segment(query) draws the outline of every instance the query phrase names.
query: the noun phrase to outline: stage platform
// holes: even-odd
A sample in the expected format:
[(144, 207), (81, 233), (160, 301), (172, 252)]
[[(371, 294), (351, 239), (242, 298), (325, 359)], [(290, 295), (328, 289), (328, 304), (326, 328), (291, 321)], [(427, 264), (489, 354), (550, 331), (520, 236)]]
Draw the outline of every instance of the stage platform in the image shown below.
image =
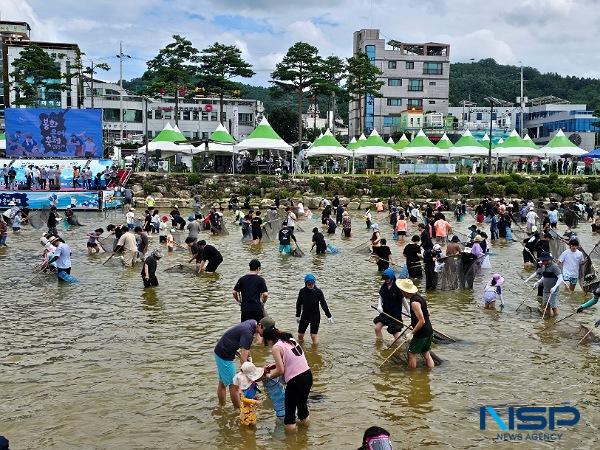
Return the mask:
[(78, 210), (97, 210), (115, 208), (120, 206), (122, 202), (121, 198), (114, 198), (114, 190), (100, 190), (66, 189), (64, 188), (59, 191), (25, 190), (10, 191), (0, 190), (0, 209), (5, 209), (10, 208), (9, 203), (14, 201), (17, 206), (26, 207), (33, 210), (49, 208), (54, 206), (61, 211), (69, 207)]

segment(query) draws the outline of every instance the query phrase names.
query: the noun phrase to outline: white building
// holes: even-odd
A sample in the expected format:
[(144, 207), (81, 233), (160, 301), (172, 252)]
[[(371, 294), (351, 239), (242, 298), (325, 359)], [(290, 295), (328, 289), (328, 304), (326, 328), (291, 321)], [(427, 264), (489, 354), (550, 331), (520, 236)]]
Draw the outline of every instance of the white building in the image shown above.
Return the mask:
[[(105, 140), (118, 143), (123, 137), (123, 141), (142, 141), (147, 124), (149, 139), (155, 137), (167, 123), (176, 124), (187, 138), (195, 140), (206, 139), (218, 126), (218, 115), (219, 102), (218, 98), (196, 97), (190, 99), (184, 98), (179, 100), (179, 118), (174, 117), (175, 102), (173, 97), (149, 98), (132, 94), (121, 88), (119, 84), (94, 81), (94, 107), (102, 109), (103, 123)], [(257, 116), (265, 112), (261, 101), (248, 99), (226, 98), (224, 102), (225, 121), (224, 125), (237, 140), (245, 138), (257, 125)], [(84, 107), (88, 108), (92, 107), (91, 87), (86, 81)], [(120, 107), (122, 103), (123, 122), (120, 121)]]

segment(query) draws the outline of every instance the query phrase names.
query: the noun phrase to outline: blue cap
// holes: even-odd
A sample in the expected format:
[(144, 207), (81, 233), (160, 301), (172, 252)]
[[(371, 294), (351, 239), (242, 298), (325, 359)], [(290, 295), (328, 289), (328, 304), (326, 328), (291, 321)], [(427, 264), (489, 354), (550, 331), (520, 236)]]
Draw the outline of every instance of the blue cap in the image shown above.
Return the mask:
[(316, 276), (311, 273), (309, 273), (305, 275), (304, 280), (305, 283), (310, 282), (316, 282)]
[(395, 275), (394, 271), (392, 268), (388, 268), (384, 270), (382, 276), (386, 278), (392, 279), (392, 280), (396, 278)]
[(195, 220), (195, 215), (190, 214), (188, 217), (188, 220), (191, 221)]

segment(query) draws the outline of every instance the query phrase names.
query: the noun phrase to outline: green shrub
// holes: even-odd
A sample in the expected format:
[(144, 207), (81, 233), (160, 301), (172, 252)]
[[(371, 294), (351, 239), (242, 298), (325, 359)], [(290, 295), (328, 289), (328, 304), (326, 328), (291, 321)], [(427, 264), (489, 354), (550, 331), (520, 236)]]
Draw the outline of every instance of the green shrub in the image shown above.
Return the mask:
[(426, 179), (426, 183), (431, 184), (433, 190), (434, 189), (446, 189), (448, 184), (447, 185), (447, 180), (443, 177), (441, 177), (437, 174), (430, 174)]
[(548, 177), (550, 184), (554, 183), (558, 181), (558, 174), (556, 173), (551, 173)]
[(153, 183), (149, 182), (144, 182), (143, 187), (144, 192), (146, 195), (150, 195), (156, 192), (157, 190), (156, 186)]
[(289, 174), (287, 173), (283, 173), (281, 177), (282, 177), (283, 180), (285, 180), (289, 179)]
[(505, 189), (505, 193), (509, 195), (519, 194), (520, 188), (519, 184), (517, 182), (511, 181), (507, 183), (506, 183), (504, 187)]
[(547, 197), (549, 190), (548, 184), (547, 184), (540, 182), (541, 183), (536, 183), (536, 186), (538, 190), (540, 198), (541, 197)]
[(511, 173), (510, 176), (514, 182), (521, 184), (523, 183), (527, 183), (528, 181), (527, 177), (524, 176), (518, 173)]
[(201, 180), (199, 175), (195, 173), (191, 173), (187, 175), (187, 184), (191, 186), (197, 185), (199, 184)]
[(309, 186), (311, 191), (315, 193), (320, 193), (321, 191), (321, 187), (319, 179), (315, 178), (311, 178), (309, 181)]
[(536, 184), (531, 183), (525, 183), (520, 185), (520, 195), (525, 199), (538, 199), (540, 196), (539, 191)]
[(493, 197), (503, 197), (505, 194), (505, 186), (498, 184), (500, 183), (494, 182), (492, 182), (487, 184), (487, 194)]
[(259, 178), (259, 186), (262, 188), (269, 188), (273, 187), (273, 183), (270, 177), (263, 176)]
[(592, 179), (590, 178), (587, 184), (588, 184), (588, 192), (592, 193), (593, 194), (600, 192), (600, 179)]

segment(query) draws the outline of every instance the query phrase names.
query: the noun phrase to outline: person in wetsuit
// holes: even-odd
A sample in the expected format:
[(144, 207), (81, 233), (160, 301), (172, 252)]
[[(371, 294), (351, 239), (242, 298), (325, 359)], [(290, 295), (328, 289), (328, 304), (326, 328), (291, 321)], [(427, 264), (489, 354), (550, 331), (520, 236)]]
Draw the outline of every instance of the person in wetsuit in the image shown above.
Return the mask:
[(396, 284), (396, 278), (393, 270), (389, 268), (383, 272), (382, 277), (384, 281), (379, 291), (379, 300), (377, 308), (379, 315), (373, 320), (375, 333), (377, 339), (382, 339), (382, 331), (383, 327), (387, 327), (387, 332), (398, 338), (403, 328), (402, 318), (403, 296), (400, 290)]
[(310, 324), (310, 332), (313, 345), (318, 344), (318, 333), (320, 322), (320, 308), (322, 308), (330, 324), (334, 322), (323, 293), (316, 285), (316, 278), (311, 272), (304, 277), (305, 285), (299, 292), (296, 304), (296, 320), (298, 324), (298, 340), (302, 341), (307, 328)]
[(315, 227), (312, 231), (313, 231), (312, 243), (311, 250), (316, 247), (316, 253), (319, 254), (325, 254), (327, 249), (327, 245), (325, 241), (325, 239), (322, 233)]

